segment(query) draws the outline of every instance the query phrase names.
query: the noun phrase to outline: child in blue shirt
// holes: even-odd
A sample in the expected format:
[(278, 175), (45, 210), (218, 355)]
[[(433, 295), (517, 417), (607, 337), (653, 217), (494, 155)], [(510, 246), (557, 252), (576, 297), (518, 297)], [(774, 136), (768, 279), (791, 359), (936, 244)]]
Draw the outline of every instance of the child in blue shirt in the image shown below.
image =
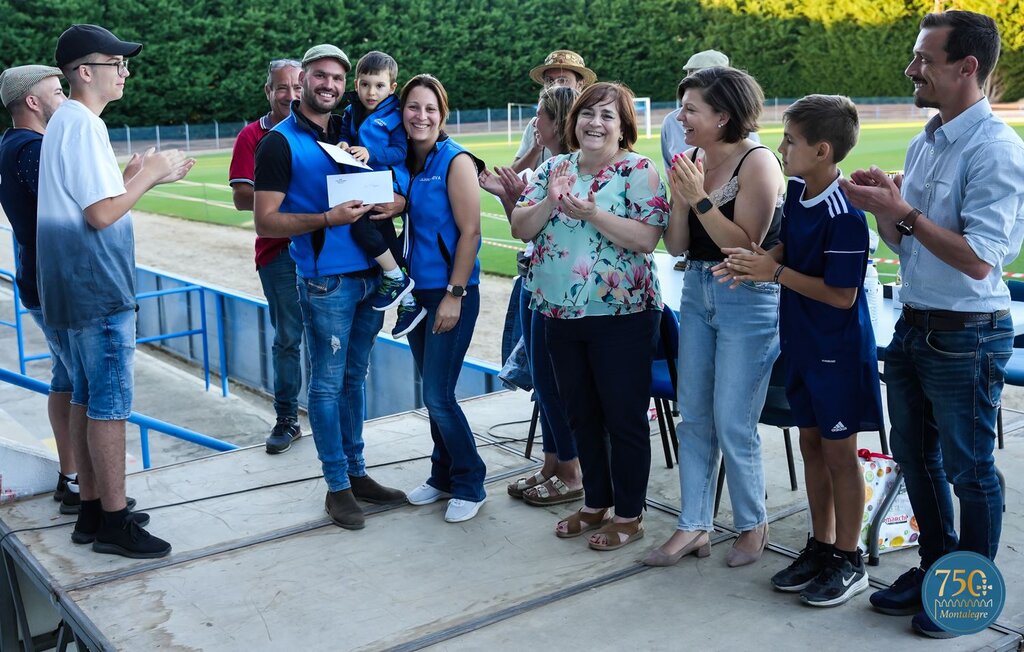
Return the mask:
[(859, 128), (857, 109), (847, 97), (812, 95), (795, 102), (784, 114), (784, 135), (780, 148), (785, 172), (789, 177), (780, 244), (768, 252), (752, 244), (752, 250), (724, 249), (728, 256), (718, 273), (727, 280), (776, 281), (782, 286), (780, 309), (780, 343), (786, 367), (786, 394), (798, 425), (813, 532), (798, 559), (771, 578), (776, 590), (799, 593), (806, 604), (823, 607), (841, 605), (868, 587), (868, 578), (859, 546), (865, 492), (861, 467), (857, 455), (857, 432), (878, 430), (882, 421), (876, 347), (866, 299), (861, 291), (868, 259), (869, 232), (864, 213), (850, 204), (839, 184), (841, 173), (836, 166), (856, 144)]
[[(384, 52), (370, 51), (357, 62), (355, 90), (346, 94), (350, 101), (342, 116), (340, 147), (378, 172), (405, 165), (407, 139), (402, 123), (398, 97), (394, 94), (398, 69), (396, 61)], [(392, 220), (372, 220), (368, 213), (350, 226), (353, 239), (361, 249), (376, 260), (383, 272), (382, 283), (371, 304), (375, 310), (383, 311), (398, 306), (398, 320), (392, 332), (393, 337), (402, 337), (414, 328), (427, 314), (425, 309), (417, 305), (412, 293), (414, 282), (402, 269), (403, 258)]]

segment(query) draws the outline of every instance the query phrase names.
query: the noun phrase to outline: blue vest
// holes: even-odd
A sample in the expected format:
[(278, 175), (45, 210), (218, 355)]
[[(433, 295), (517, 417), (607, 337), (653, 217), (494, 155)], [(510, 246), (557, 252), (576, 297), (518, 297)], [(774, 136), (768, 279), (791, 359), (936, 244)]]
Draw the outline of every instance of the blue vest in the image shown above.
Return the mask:
[[(410, 275), (415, 280), (417, 289), (446, 289), (452, 272), (456, 246), (460, 235), (448, 196), (448, 175), (452, 161), (458, 154), (469, 152), (450, 138), (438, 142), (427, 156), (423, 169), (410, 180), (406, 194), (407, 202), (408, 226), (405, 233), (405, 255)], [(477, 257), (467, 285), (479, 285), (480, 263)]]
[[(329, 210), (326, 176), (357, 170), (339, 167), (318, 144), (316, 136), (309, 128), (300, 124), (293, 114), (273, 128), (285, 137), (289, 145), (291, 157), (291, 177), (285, 198), (280, 207), (281, 213), (318, 214)], [(342, 225), (291, 237), (290, 254), (296, 264), (299, 275), (305, 279), (362, 271), (374, 266), (375, 262), (364, 253), (352, 239), (349, 225)], [(322, 238), (322, 247), (317, 253), (315, 245)]]

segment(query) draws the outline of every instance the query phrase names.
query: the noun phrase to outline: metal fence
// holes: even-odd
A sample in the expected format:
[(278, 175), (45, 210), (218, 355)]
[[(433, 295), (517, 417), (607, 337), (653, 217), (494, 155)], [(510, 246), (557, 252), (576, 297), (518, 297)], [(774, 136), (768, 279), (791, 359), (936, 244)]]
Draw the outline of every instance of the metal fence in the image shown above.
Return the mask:
[[(117, 155), (123, 156), (152, 147), (159, 149), (178, 148), (191, 152), (229, 150), (238, 134), (248, 123), (243, 120), (205, 124), (177, 124), (134, 127), (110, 125), (109, 130), (111, 142)], [(521, 132), (535, 115), (529, 100), (516, 106), (511, 115), (508, 107), (461, 110), (454, 109), (448, 119), (448, 131), (453, 134), (475, 134)], [(915, 107), (910, 97), (867, 97), (853, 99), (860, 110), (861, 121), (866, 122), (911, 120), (922, 121), (930, 115), (929, 110)], [(765, 101), (763, 120), (767, 122), (780, 122), (784, 111), (796, 98), (770, 98)], [(677, 107), (677, 102), (673, 101), (651, 102), (651, 123), (658, 128), (666, 115)], [(1005, 118), (1024, 119), (1024, 105), (1001, 105), (1000, 114)]]

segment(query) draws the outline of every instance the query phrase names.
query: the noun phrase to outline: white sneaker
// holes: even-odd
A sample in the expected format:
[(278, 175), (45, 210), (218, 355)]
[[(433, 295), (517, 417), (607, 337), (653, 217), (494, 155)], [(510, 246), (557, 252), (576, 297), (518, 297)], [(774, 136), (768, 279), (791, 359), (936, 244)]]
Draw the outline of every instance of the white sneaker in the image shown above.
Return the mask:
[(426, 483), (424, 483), (412, 491), (408, 492), (407, 497), (408, 502), (413, 505), (425, 505), (433, 503), (450, 496), (450, 494), (441, 491)]
[(463, 522), (471, 519), (476, 516), (480, 508), (485, 503), (486, 499), (476, 502), (453, 498), (448, 502), (448, 506), (445, 516), (445, 521), (452, 523)]

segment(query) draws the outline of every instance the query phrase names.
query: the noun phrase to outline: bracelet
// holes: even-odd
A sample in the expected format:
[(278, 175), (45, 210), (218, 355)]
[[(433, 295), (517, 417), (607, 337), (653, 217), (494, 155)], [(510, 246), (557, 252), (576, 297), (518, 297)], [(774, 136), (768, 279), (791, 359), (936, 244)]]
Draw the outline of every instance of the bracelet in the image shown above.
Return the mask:
[(774, 274), (773, 279), (773, 283), (779, 283), (779, 278), (786, 265), (780, 264), (777, 268)]
[(323, 217), (324, 217), (325, 227), (326, 228), (331, 226), (328, 219), (327, 215), (326, 211), (322, 213)]

